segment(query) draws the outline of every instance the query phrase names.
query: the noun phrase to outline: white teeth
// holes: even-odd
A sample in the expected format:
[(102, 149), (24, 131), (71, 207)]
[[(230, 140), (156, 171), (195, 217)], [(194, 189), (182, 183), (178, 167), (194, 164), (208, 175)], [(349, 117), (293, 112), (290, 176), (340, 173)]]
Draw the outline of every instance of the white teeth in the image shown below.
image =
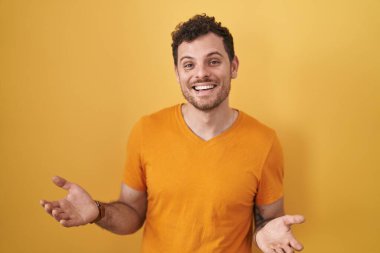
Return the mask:
[(205, 85), (201, 86), (195, 86), (194, 89), (198, 91), (201, 90), (205, 90), (214, 88), (214, 85)]

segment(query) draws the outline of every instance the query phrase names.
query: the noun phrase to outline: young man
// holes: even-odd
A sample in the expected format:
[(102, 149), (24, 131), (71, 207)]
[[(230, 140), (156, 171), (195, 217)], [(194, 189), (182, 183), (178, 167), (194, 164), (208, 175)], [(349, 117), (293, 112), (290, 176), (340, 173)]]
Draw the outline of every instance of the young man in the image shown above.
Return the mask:
[(101, 227), (118, 234), (129, 234), (135, 232), (145, 224), (142, 251), (150, 253), (157, 252), (173, 253), (184, 252), (224, 252), (239, 253), (250, 252), (253, 240), (263, 252), (287, 253), (302, 249), (302, 245), (294, 238), (290, 229), (291, 224), (303, 223), (303, 217), (298, 215), (284, 215), (282, 178), (283, 170), (281, 149), (274, 131), (242, 112), (230, 107), (228, 99), (232, 79), (237, 77), (239, 62), (234, 53), (233, 40), (230, 32), (213, 18), (205, 15), (197, 15), (186, 22), (178, 25), (172, 35), (173, 41), (172, 45), (176, 76), (184, 96), (189, 103), (174, 106), (142, 118), (132, 130), (127, 149), (126, 171), (119, 200), (111, 203), (101, 203), (94, 201), (88, 193), (78, 185), (59, 177), (52, 178), (55, 184), (67, 190), (68, 194), (64, 199), (57, 201), (40, 201), (45, 210), (64, 226), (68, 227), (95, 223)]

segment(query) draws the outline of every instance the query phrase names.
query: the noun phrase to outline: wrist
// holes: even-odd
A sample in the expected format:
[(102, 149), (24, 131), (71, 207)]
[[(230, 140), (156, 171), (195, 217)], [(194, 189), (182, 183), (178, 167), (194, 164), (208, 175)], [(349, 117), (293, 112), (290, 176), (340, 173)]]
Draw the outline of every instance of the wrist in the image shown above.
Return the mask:
[(99, 222), (105, 215), (105, 208), (103, 204), (98, 201), (95, 201), (95, 203), (98, 209), (98, 216), (91, 222), (90, 222), (91, 224)]
[(268, 219), (264, 221), (259, 224), (256, 225), (253, 235), (253, 240), (256, 244), (258, 247), (259, 245), (257, 241), (257, 237), (259, 232), (261, 232), (261, 231), (265, 226), (266, 224), (272, 220), (273, 219)]
[(261, 229), (261, 227), (256, 229), (255, 230), (253, 234), (253, 242), (254, 242), (256, 246), (258, 246), (257, 237), (258, 233)]

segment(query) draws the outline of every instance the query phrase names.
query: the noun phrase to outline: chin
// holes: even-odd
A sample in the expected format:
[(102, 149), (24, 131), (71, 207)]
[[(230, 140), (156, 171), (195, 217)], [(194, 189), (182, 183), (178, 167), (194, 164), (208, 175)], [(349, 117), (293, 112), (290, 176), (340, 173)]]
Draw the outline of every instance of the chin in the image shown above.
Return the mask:
[(205, 111), (206, 112), (211, 111), (215, 109), (220, 106), (220, 104), (224, 101), (218, 102), (220, 101), (213, 102), (215, 103), (201, 104), (197, 103), (193, 103), (189, 101), (193, 106), (194, 107), (199, 110), (201, 111)]

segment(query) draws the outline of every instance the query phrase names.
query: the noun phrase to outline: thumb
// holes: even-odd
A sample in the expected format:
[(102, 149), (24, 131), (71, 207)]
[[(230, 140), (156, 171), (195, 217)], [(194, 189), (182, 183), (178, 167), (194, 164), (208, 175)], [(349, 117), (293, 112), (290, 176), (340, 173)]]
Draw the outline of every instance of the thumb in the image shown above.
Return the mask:
[(285, 215), (283, 218), (285, 224), (289, 226), (295, 224), (300, 224), (304, 222), (305, 220), (304, 216), (300, 215)]
[(52, 179), (53, 183), (59, 187), (60, 187), (66, 190), (69, 190), (72, 184), (72, 183), (63, 178), (58, 176), (54, 176)]

